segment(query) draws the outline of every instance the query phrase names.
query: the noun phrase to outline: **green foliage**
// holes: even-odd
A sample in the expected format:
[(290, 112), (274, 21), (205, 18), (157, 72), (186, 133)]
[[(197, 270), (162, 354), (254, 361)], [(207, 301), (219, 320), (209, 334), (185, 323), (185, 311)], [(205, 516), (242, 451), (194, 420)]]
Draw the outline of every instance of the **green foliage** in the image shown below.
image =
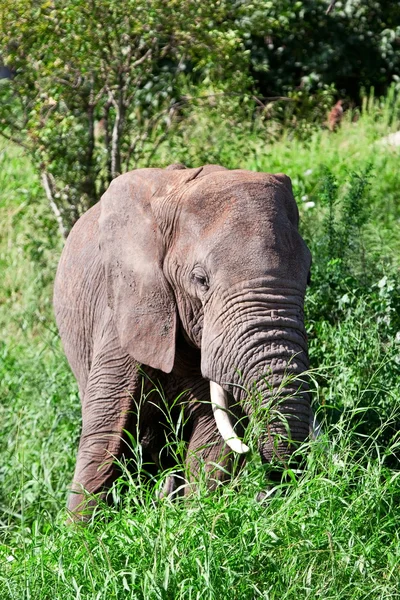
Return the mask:
[(386, 443), (397, 434), (399, 427), (398, 416), (393, 418), (396, 402), (400, 395), (399, 337), (400, 327), (400, 279), (398, 268), (392, 265), (389, 257), (377, 257), (369, 247), (367, 236), (367, 226), (372, 224), (375, 217), (370, 195), (373, 179), (371, 163), (367, 163), (361, 173), (350, 171), (344, 181), (339, 182), (327, 168), (322, 169), (320, 200), (322, 220), (309, 225), (309, 243), (314, 259), (312, 271), (312, 283), (308, 296), (307, 309), (310, 337), (310, 352), (315, 366), (325, 364), (330, 365), (328, 372), (317, 379), (319, 390), (319, 401), (334, 409), (334, 414), (346, 409), (363, 408), (362, 417), (355, 411), (349, 417), (356, 422), (359, 430), (369, 434), (383, 422), (391, 422), (391, 426), (385, 429)]
[(32, 2), (28, 0), (0, 0), (0, 60), (11, 67), (15, 75), (12, 80), (0, 80), (0, 134), (23, 145), (31, 156), (64, 237), (81, 213), (96, 202), (115, 176), (131, 168), (156, 165), (157, 150), (175, 128), (180, 129), (177, 138), (186, 136), (184, 129), (193, 112), (208, 111), (208, 99), (223, 114), (236, 112), (235, 124), (247, 121), (249, 113), (264, 129), (264, 135), (270, 135), (272, 121), (277, 124), (275, 135), (290, 127), (303, 140), (325, 121), (336, 90), (358, 101), (361, 86), (375, 85), (380, 94), (394, 80), (398, 83), (399, 54), (396, 50), (399, 37), (399, 8), (397, 3), (362, 0), (336, 4), (335, 10), (327, 17), (325, 0), (266, 2), (262, 0), (241, 0), (199, 4), (193, 0), (130, 0), (126, 2), (69, 0)]
[(132, 0), (123, 3), (112, 0), (89, 2), (74, 0), (35, 2), (0, 2), (0, 53), (6, 63), (12, 65), (16, 77), (0, 85), (0, 134), (25, 146), (40, 174), (49, 200), (65, 235), (79, 215), (95, 202), (116, 175), (139, 165), (148, 166), (158, 145), (168, 132), (181, 105), (179, 91), (189, 71), (197, 81), (206, 81), (223, 91), (228, 81), (230, 90), (243, 89), (246, 85), (245, 52), (232, 23), (225, 19), (231, 3), (222, 1), (214, 5), (200, 5), (194, 1)]
[(336, 91), (333, 85), (325, 85), (320, 88), (312, 91), (305, 89), (296, 89), (287, 92), (287, 98), (267, 103), (264, 109), (260, 111), (260, 117), (265, 123), (267, 129), (269, 120), (280, 124), (279, 135), (290, 131), (292, 135), (300, 139), (307, 140), (314, 131), (320, 129), (322, 125), (326, 125), (326, 119), (329, 112), (335, 102), (334, 99)]
[(317, 236), (314, 232), (309, 232), (313, 238), (310, 244), (312, 252), (316, 258), (313, 269), (313, 277), (318, 296), (315, 303), (318, 308), (318, 316), (331, 320), (335, 318), (335, 309), (340, 308), (337, 304), (337, 299), (341, 297), (349, 287), (359, 285), (365, 288), (377, 276), (372, 262), (368, 264), (364, 239), (364, 228), (370, 216), (368, 209), (368, 190), (370, 186), (371, 165), (367, 165), (363, 173), (349, 172), (348, 181), (342, 182), (345, 191), (340, 201), (338, 197), (339, 183), (329, 170), (323, 169), (321, 184), (320, 200), (322, 207), (326, 207), (326, 213), (322, 221), (322, 235)]
[(236, 15), (246, 46), (250, 51), (251, 66), (257, 82), (258, 89), (266, 96), (281, 94), (290, 91), (299, 86), (307, 91), (332, 85), (340, 92), (356, 100), (362, 86), (368, 88), (374, 86), (380, 93), (384, 93), (390, 83), (398, 74), (400, 57), (397, 48), (399, 36), (400, 6), (388, 0), (380, 2), (373, 0), (356, 0), (336, 3), (335, 9), (326, 16), (328, 2), (324, 0), (302, 0), (298, 1), (282, 0), (276, 2), (260, 0), (239, 0)]
[(224, 595), (240, 600), (251, 598), (279, 598), (294, 599), (306, 595), (310, 598), (364, 598), (369, 595), (379, 598), (397, 598), (399, 582), (398, 564), (400, 553), (398, 501), (400, 490), (400, 478), (384, 465), (384, 458), (371, 459), (369, 447), (358, 440), (359, 455), (350, 449), (358, 437), (341, 422), (332, 432), (333, 440), (329, 445), (315, 445), (311, 450), (308, 470), (301, 480), (277, 487), (275, 493), (259, 504), (254, 498), (263, 480), (263, 470), (259, 464), (245, 470), (235, 488), (231, 485), (211, 494), (201, 487), (191, 498), (173, 503), (168, 500), (155, 503), (153, 493), (145, 486), (131, 481), (123, 500), (114, 488), (116, 507), (101, 506), (101, 513), (86, 527), (62, 524), (63, 511), (55, 521), (43, 511), (37, 511), (32, 521), (22, 520), (21, 535), (0, 548), (0, 556), (4, 566), (0, 576), (0, 591), (4, 599), (32, 597), (41, 598), (90, 599), (128, 598), (137, 599), (220, 598)]

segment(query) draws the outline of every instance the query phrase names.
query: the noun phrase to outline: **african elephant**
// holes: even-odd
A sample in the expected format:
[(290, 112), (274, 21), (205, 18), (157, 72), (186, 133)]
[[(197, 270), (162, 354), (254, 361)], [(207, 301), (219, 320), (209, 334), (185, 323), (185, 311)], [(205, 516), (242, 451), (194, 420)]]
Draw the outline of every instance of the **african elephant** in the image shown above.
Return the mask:
[(115, 179), (99, 202), (80, 218), (69, 235), (57, 271), (54, 294), (55, 315), (66, 355), (78, 382), (82, 405), (83, 423), (69, 508), (76, 513), (83, 498), (81, 490), (105, 494), (118, 473), (111, 457), (121, 457), (126, 446), (126, 432), (136, 435), (147, 459), (159, 467), (171, 466), (163, 450), (167, 438), (164, 413), (155, 396), (137, 411), (142, 387), (158, 380), (170, 405), (182, 393), (187, 446), (186, 477), (189, 487), (202, 462), (213, 486), (228, 475), (234, 453), (244, 454), (248, 449), (238, 436), (244, 419), (252, 420), (255, 405), (248, 401), (247, 389), (255, 390), (269, 415), (258, 439), (262, 461), (286, 460), (308, 435), (311, 413), (307, 384), (296, 379), (308, 368), (307, 342), (303, 316), (304, 296), (311, 263), (310, 253), (298, 230), (298, 212), (288, 176), (227, 169), (214, 165), (188, 169), (174, 164), (166, 169), (150, 168), (131, 171)]

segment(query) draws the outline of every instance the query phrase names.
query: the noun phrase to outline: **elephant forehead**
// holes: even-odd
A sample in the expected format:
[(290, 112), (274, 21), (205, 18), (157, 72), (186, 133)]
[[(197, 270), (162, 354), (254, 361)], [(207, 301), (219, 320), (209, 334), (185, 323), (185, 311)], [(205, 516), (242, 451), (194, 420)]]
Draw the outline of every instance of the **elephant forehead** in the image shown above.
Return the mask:
[(309, 252), (297, 230), (297, 207), (291, 192), (289, 179), (284, 176), (278, 176), (242, 171), (230, 172), (212, 173), (201, 182), (193, 183), (187, 192), (180, 218), (179, 236), (175, 241), (175, 249), (179, 252), (180, 260), (187, 259), (205, 264), (214, 272), (223, 272), (230, 277), (234, 274), (238, 279), (263, 276), (268, 273), (278, 273), (282, 276), (291, 276), (297, 274), (302, 278), (307, 276), (309, 265)]
[(309, 255), (307, 247), (295, 229), (289, 225), (285, 225), (279, 228), (275, 228), (271, 223), (269, 228), (264, 227), (261, 233), (233, 231), (223, 236), (221, 235), (217, 241), (211, 236), (206, 237), (199, 245), (199, 254), (211, 271), (229, 279), (233, 277), (238, 280), (244, 280), (262, 277), (268, 275), (289, 278), (293, 277), (302, 279), (307, 276), (309, 265)]
[(242, 230), (245, 225), (251, 228), (264, 219), (275, 220), (283, 217), (297, 223), (297, 208), (291, 192), (290, 180), (286, 178), (288, 184), (279, 176), (262, 173), (256, 173), (245, 171), (223, 171), (210, 174), (190, 183), (182, 199), (182, 218), (200, 228), (208, 229), (215, 226), (219, 227), (225, 222), (232, 225), (239, 219), (242, 224)]
[(179, 218), (179, 229), (185, 238), (206, 240), (210, 243), (220, 241), (228, 236), (236, 235), (256, 237), (260, 240), (267, 239), (271, 242), (280, 236), (280, 232), (293, 225), (293, 221), (289, 218), (285, 205), (274, 191), (259, 185), (240, 185), (233, 186), (217, 186), (192, 192), (190, 199), (186, 201)]

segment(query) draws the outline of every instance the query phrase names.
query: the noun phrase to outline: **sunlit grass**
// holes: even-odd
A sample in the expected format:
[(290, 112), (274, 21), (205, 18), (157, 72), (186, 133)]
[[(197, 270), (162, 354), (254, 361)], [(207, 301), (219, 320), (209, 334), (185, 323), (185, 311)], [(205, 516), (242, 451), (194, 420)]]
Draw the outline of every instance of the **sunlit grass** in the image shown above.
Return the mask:
[(343, 420), (323, 440), (311, 445), (307, 469), (300, 479), (278, 487), (274, 494), (261, 503), (255, 499), (264, 479), (263, 467), (256, 462), (248, 464), (236, 486), (228, 485), (213, 494), (200, 487), (193, 496), (177, 502), (155, 501), (154, 493), (149, 487), (132, 484), (122, 498), (115, 489), (116, 506), (102, 506), (92, 522), (88, 526), (64, 524), (65, 510), (55, 518), (41, 509), (27, 527), (22, 520), (20, 533), (3, 548), (4, 569), (0, 578), (0, 589), (4, 598), (33, 598), (188, 598), (288, 598), (364, 598), (372, 595), (377, 598), (396, 598), (400, 581), (398, 566), (400, 557), (398, 504), (400, 489), (399, 476), (385, 466), (384, 456), (372, 458), (370, 444), (364, 444)]

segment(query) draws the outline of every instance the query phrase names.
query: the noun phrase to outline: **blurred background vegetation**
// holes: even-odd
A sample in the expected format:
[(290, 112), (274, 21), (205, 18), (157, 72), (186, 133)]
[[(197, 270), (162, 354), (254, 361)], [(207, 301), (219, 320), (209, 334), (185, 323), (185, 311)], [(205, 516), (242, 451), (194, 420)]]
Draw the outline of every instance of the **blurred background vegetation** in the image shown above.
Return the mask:
[[(0, 0), (0, 135), (0, 331), (0, 597), (6, 599), (213, 598), (338, 598), (399, 598), (400, 581), (400, 273), (400, 196), (399, 147), (387, 136), (400, 130), (400, 3), (351, 0), (339, 2), (327, 16), (328, 1), (269, 1), (113, 0)], [(309, 336), (313, 404), (324, 427), (322, 442), (306, 444), (308, 468), (300, 479), (294, 476), (261, 505), (254, 498), (265, 482), (265, 469), (254, 454), (239, 479), (215, 494), (203, 488), (188, 502), (155, 504), (154, 489), (125, 477), (125, 495), (113, 490), (114, 506), (106, 507), (89, 528), (65, 527), (65, 501), (74, 465), (80, 426), (80, 406), (76, 385), (60, 345), (51, 309), (52, 284), (64, 238), (79, 215), (98, 199), (113, 177), (133, 167), (164, 166), (178, 161), (192, 167), (211, 162), (237, 168), (289, 174), (301, 215), (301, 231), (313, 254), (312, 280), (306, 296), (306, 324)], [(150, 483), (162, 485), (162, 475)]]

